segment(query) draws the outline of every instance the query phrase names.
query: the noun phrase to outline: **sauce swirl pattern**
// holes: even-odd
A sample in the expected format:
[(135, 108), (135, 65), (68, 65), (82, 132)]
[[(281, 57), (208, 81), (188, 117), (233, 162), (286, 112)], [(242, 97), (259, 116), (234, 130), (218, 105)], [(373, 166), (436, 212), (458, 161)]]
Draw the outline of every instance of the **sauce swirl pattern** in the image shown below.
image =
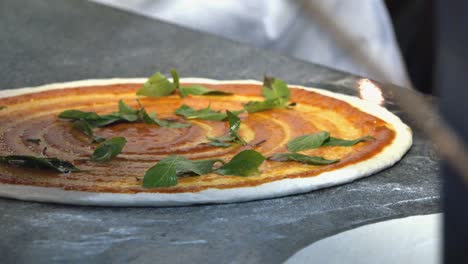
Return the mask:
[[(191, 96), (183, 99), (176, 95), (158, 98), (140, 98), (140, 102), (149, 112), (155, 111), (159, 118), (176, 119), (180, 122), (190, 122), (193, 126), (186, 128), (167, 128), (140, 123), (121, 123), (93, 130), (95, 134), (106, 137), (123, 136), (128, 140), (122, 153), (114, 159), (106, 163), (99, 163), (88, 161), (95, 147), (86, 136), (72, 129), (70, 122), (56, 118), (59, 113), (70, 108), (106, 114), (117, 110), (118, 99), (122, 99), (132, 107), (137, 108), (135, 92), (142, 84), (119, 84), (82, 87), (45, 91), (0, 99), (0, 104), (8, 107), (0, 111), (0, 155), (22, 154), (38, 156), (46, 145), (46, 155), (70, 161), (84, 171), (68, 174), (18, 168), (0, 165), (0, 183), (61, 188), (67, 190), (120, 193), (154, 192), (165, 193), (196, 192), (212, 188), (219, 189), (252, 186), (288, 178), (314, 177), (323, 172), (335, 169), (370, 158), (392, 142), (395, 136), (392, 126), (378, 118), (363, 112), (345, 102), (310, 91), (291, 88), (291, 102), (298, 103), (292, 110), (278, 109), (250, 114), (244, 113), (240, 115), (242, 122), (239, 134), (251, 144), (267, 140), (254, 149), (266, 156), (287, 151), (285, 146), (288, 141), (298, 136), (328, 130), (332, 136), (349, 139), (370, 135), (376, 139), (349, 147), (324, 147), (304, 152), (309, 155), (317, 155), (329, 159), (341, 159), (339, 163), (323, 166), (307, 165), (295, 162), (265, 161), (260, 168), (262, 175), (247, 177), (224, 176), (213, 174), (181, 178), (175, 187), (146, 189), (141, 187), (141, 179), (147, 169), (166, 156), (173, 154), (182, 155), (190, 159), (220, 158), (227, 161), (235, 154), (250, 146), (234, 146), (227, 149), (205, 145), (206, 136), (214, 137), (226, 134), (228, 130), (227, 122), (200, 120), (184, 120), (174, 114), (175, 110), (184, 103), (196, 109), (204, 108), (210, 103), (213, 110), (242, 110), (242, 103), (261, 99), (261, 85), (247, 84), (203, 84), (209, 88), (231, 92), (233, 96)], [(41, 140), (40, 145), (27, 141), (32, 138)]]

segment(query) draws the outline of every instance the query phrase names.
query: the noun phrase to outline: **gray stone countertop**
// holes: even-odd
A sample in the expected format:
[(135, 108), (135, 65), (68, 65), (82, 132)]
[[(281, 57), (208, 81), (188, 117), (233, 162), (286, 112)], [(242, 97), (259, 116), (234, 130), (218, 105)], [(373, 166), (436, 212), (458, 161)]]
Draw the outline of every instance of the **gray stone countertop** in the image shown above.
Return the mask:
[[(375, 175), (348, 184), (299, 195), (244, 203), (165, 208), (125, 208), (69, 206), (0, 199), (0, 254), (2, 263), (224, 263), (281, 263), (301, 248), (324, 237), (361, 225), (393, 218), (440, 212), (440, 180), (438, 176), (438, 159), (431, 144), (420, 136), (420, 131), (415, 131), (414, 145), (406, 156), (398, 164)], [(118, 77), (137, 77), (148, 76), (156, 70), (167, 72), (173, 66), (184, 76), (203, 77), (221, 79), (260, 79), (264, 72), (279, 77), (291, 83), (317, 86), (352, 95), (359, 77), (293, 59), (268, 51), (261, 50), (208, 35), (83, 1), (39, 0), (1, 0), (0, 8), (0, 89), (6, 89), (82, 79)], [(386, 106), (405, 119), (397, 107), (387, 99)]]

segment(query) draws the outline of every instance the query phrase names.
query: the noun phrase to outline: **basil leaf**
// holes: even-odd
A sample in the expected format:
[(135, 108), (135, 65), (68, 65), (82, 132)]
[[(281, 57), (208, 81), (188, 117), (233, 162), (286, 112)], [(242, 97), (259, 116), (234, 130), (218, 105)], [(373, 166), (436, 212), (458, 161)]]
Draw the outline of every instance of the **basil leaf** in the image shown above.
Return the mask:
[(118, 105), (118, 113), (121, 114), (131, 114), (136, 115), (138, 112), (139, 111), (132, 108), (132, 107), (128, 105), (121, 99), (120, 98)]
[(57, 116), (60, 118), (74, 120), (84, 120), (88, 122), (92, 127), (100, 127), (104, 126), (120, 121), (125, 121), (117, 114), (119, 113), (113, 113), (108, 115), (100, 116), (97, 113), (93, 112), (84, 112), (79, 110), (75, 110), (73, 109), (71, 110), (66, 110), (62, 112)]
[(123, 137), (114, 137), (112, 138), (107, 140), (98, 145), (91, 157), (91, 160), (94, 161), (100, 162), (109, 160), (121, 153), (122, 150), (126, 143), (126, 139)]
[(295, 161), (307, 164), (314, 165), (326, 165), (338, 162), (340, 160), (338, 159), (332, 160), (328, 160), (322, 157), (316, 156), (310, 156), (297, 153), (280, 153), (272, 156), (268, 158), (268, 159), (276, 161)]
[(180, 87), (179, 75), (178, 74), (176, 70), (175, 69), (171, 69), (170, 72), (172, 76), (173, 80), (173, 84), (175, 88), (175, 89), (179, 89)]
[(222, 147), (228, 147), (232, 145), (227, 142), (233, 142), (237, 143), (241, 145), (247, 145), (247, 143), (238, 133), (241, 123), (241, 121), (238, 116), (234, 113), (227, 110), (226, 109), (226, 114), (228, 119), (229, 125), (229, 133), (227, 136), (215, 137), (207, 137), (207, 138), (210, 142), (206, 144), (213, 146)]
[(210, 142), (206, 144), (209, 144), (207, 145), (218, 147), (227, 148), (225, 147), (229, 147), (232, 145), (229, 143), (225, 142), (215, 139)]
[(300, 136), (295, 138), (287, 143), (287, 147), (289, 151), (293, 152), (297, 152), (303, 150), (312, 149), (320, 147), (329, 137), (329, 132), (323, 131), (318, 133)]
[[(221, 121), (225, 120), (227, 118), (227, 114), (220, 111), (215, 111), (211, 109), (210, 105), (209, 105), (205, 108), (200, 109), (196, 110), (184, 104), (175, 110), (175, 114), (181, 116), (182, 116), (187, 119), (200, 119), (204, 120)], [(237, 115), (245, 111), (243, 110), (239, 110), (237, 111), (233, 111), (234, 114)]]
[(105, 141), (106, 139), (105, 137), (94, 135), (92, 139), (92, 143), (100, 143)]
[(207, 137), (207, 139), (211, 142), (205, 143), (211, 146), (222, 147), (224, 148), (232, 146), (231, 145), (231, 144), (227, 142), (230, 142), (234, 141), (234, 138), (227, 136), (223, 136), (225, 137)]
[(6, 109), (8, 107), (6, 106), (0, 106), (0, 110)]
[(290, 98), (290, 92), (288, 87), (286, 83), (279, 79), (269, 77), (265, 76), (262, 91), (263, 96), (268, 100), (272, 100), (277, 99), (279, 100), (279, 105), (283, 106), (287, 103)]
[(188, 173), (193, 173), (199, 175), (210, 173), (213, 169), (213, 167), (216, 162), (220, 162), (225, 163), (219, 159), (197, 160), (193, 161), (189, 160), (184, 157), (176, 155), (172, 155), (165, 158), (160, 161), (154, 166), (147, 170), (144, 176), (143, 183), (143, 187), (147, 188), (162, 187), (166, 187), (173, 186), (177, 184), (177, 176), (182, 176)]
[[(138, 110), (133, 109), (133, 108), (128, 105), (124, 103), (123, 99), (119, 100), (118, 109), (119, 109), (118, 114), (118, 116), (125, 120), (129, 122), (134, 122), (138, 120)], [(117, 116), (115, 113), (111, 116)]]
[(205, 137), (209, 140), (215, 141), (218, 140), (216, 141), (227, 142), (231, 142), (235, 139), (232, 136), (228, 135), (224, 136), (216, 137)]
[(77, 130), (81, 132), (90, 138), (93, 138), (94, 134), (91, 125), (85, 120), (77, 120), (73, 122), (72, 127)]
[(41, 141), (41, 139), (35, 138), (30, 138), (26, 139), (26, 141), (34, 144), (40, 145)]
[(195, 160), (193, 161), (188, 159), (182, 156), (176, 155), (172, 155), (160, 161), (169, 162), (174, 162), (176, 170), (176, 175), (181, 175), (189, 173), (193, 173), (199, 175), (207, 174), (211, 172), (213, 167), (216, 162), (220, 162), (225, 163), (220, 159)]
[(154, 166), (147, 170), (144, 176), (143, 181), (143, 187), (145, 188), (168, 187), (173, 186), (177, 184), (177, 177), (176, 170), (175, 161), (165, 163), (163, 159)]
[(106, 139), (100, 136), (95, 136), (92, 129), (91, 125), (85, 120), (77, 120), (73, 122), (72, 127), (77, 130), (81, 132), (91, 139), (93, 143), (96, 142), (101, 142), (105, 140)]
[(181, 123), (174, 121), (165, 120), (157, 118), (155, 113), (147, 113), (143, 107), (140, 111), (141, 113), (141, 118), (144, 123), (150, 124), (154, 124), (158, 125), (162, 127), (173, 128), (182, 128), (189, 127), (192, 125), (188, 123)]
[(96, 127), (102, 127), (110, 125), (115, 123), (127, 121), (121, 117), (118, 113), (111, 113), (111, 114), (100, 116), (100, 118), (96, 120), (83, 119), (86, 120), (93, 128)]
[(94, 112), (86, 112), (78, 110), (65, 110), (58, 115), (59, 118), (77, 120), (77, 119), (90, 120), (100, 120), (101, 118), (99, 115)]
[(232, 93), (226, 92), (220, 90), (216, 90), (207, 88), (204, 86), (196, 84), (193, 85), (185, 87), (180, 87), (180, 91), (181, 95), (183, 98), (189, 95), (189, 94), (198, 95), (232, 95)]
[(219, 159), (207, 159), (205, 160), (198, 160), (192, 161), (196, 167), (198, 171), (199, 172), (194, 172), (200, 175), (207, 174), (213, 171), (213, 167), (215, 163), (219, 162), (223, 164), (225, 163), (223, 160)]
[[(175, 128), (181, 128), (190, 127), (191, 125), (192, 124), (186, 123), (180, 123), (175, 121), (160, 119), (157, 118), (156, 113), (152, 112), (153, 113), (147, 113), (144, 107), (141, 106), (141, 104), (140, 104), (140, 108), (137, 112), (137, 114), (139, 118), (138, 120), (140, 120), (148, 124), (154, 124), (158, 125), (162, 127)], [(137, 102), (139, 103), (138, 99)]]
[(148, 114), (144, 108), (141, 108), (139, 112), (139, 119), (141, 119), (144, 123), (149, 124), (157, 124), (155, 120), (156, 118), (156, 117), (155, 113)]
[[(84, 112), (77, 110), (66, 110), (59, 115), (60, 117), (75, 120), (83, 120), (87, 122), (91, 128), (98, 127), (103, 127), (118, 122), (135, 122), (142, 121), (149, 124), (156, 124), (163, 127), (176, 128), (188, 127), (192, 125), (185, 123), (180, 123), (173, 121), (158, 119), (154, 113), (148, 114), (140, 104), (140, 109), (134, 109), (122, 101), (124, 100), (119, 100), (118, 112), (100, 116), (93, 112)], [(79, 124), (79, 130), (88, 135), (91, 134), (83, 124)], [(97, 137), (93, 140), (98, 142), (103, 138)]]
[(290, 97), (290, 91), (286, 83), (279, 79), (269, 77), (265, 77), (262, 89), (262, 94), (266, 100), (262, 101), (252, 101), (247, 103), (243, 105), (246, 110), (251, 113), (279, 108), (287, 108), (293, 106), (292, 104), (287, 104)]
[(360, 142), (365, 141), (373, 140), (374, 138), (370, 136), (365, 136), (352, 140), (348, 140), (337, 138), (331, 137), (324, 142), (322, 146), (352, 146)]
[[(156, 113), (147, 113), (144, 107), (142, 107), (138, 100), (136, 101), (140, 104), (140, 108), (139, 110), (135, 110), (126, 105), (122, 102), (122, 109), (120, 106), (120, 101), (119, 104), (119, 113), (123, 118), (123, 114), (134, 116), (133, 120), (126, 119), (128, 120), (126, 121), (140, 121), (140, 120), (147, 124), (154, 124), (158, 125), (162, 127), (175, 128), (180, 128), (192, 126), (190, 124), (186, 123), (179, 123), (175, 121), (171, 121), (159, 119), (156, 117)], [(123, 111), (124, 107), (124, 105), (126, 110)]]
[(138, 95), (146, 96), (151, 97), (158, 97), (170, 95), (176, 89), (174, 84), (169, 81), (166, 77), (159, 72), (157, 72), (147, 80), (143, 87), (139, 89), (136, 93)]
[(182, 116), (187, 119), (196, 119), (211, 120), (220, 121), (224, 120), (227, 116), (219, 111), (212, 111), (209, 105), (207, 108), (196, 110), (184, 104), (175, 110), (175, 114), (181, 116)]
[(348, 140), (332, 137), (330, 137), (329, 132), (323, 131), (318, 133), (300, 136), (288, 142), (287, 145), (288, 150), (292, 152), (297, 152), (303, 150), (312, 149), (317, 148), (323, 146), (352, 146), (360, 142), (374, 139), (373, 137), (367, 136), (359, 138), (352, 140)]
[(57, 158), (51, 158), (37, 157), (25, 155), (11, 155), (7, 156), (0, 156), (0, 162), (5, 163), (12, 166), (28, 168), (44, 169), (48, 169), (63, 173), (77, 172), (81, 171), (71, 163), (67, 161), (61, 160)]
[(115, 117), (109, 117), (107, 120), (111, 121), (112, 120), (115, 118), (115, 121), (114, 121), (107, 124), (110, 124), (121, 121), (134, 122), (138, 121), (138, 115), (136, 114), (119, 114), (119, 118)]
[(245, 104), (243, 104), (244, 109), (249, 113), (251, 113), (269, 110), (281, 107), (280, 101), (281, 100), (277, 98), (275, 99), (270, 99), (262, 101), (251, 101)]
[(243, 138), (242, 139), (238, 133), (241, 123), (241, 121), (239, 117), (233, 113), (227, 110), (226, 109), (227, 118), (228, 116), (229, 128), (229, 135), (234, 138), (234, 141), (242, 145), (246, 145), (247, 143)]
[(243, 150), (232, 158), (230, 161), (213, 172), (218, 173), (222, 175), (247, 176), (257, 175), (260, 174), (258, 167), (262, 164), (265, 159), (263, 155), (258, 152), (254, 150)]

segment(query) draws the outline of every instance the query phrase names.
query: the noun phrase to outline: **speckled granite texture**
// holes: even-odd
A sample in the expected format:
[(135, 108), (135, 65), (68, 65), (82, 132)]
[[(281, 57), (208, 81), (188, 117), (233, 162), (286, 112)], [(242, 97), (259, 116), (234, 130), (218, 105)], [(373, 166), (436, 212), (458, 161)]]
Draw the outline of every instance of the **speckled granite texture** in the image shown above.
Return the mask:
[[(0, 199), (0, 254), (2, 263), (243, 263), (281, 263), (296, 251), (316, 240), (363, 224), (405, 216), (440, 212), (438, 160), (433, 147), (415, 131), (414, 145), (404, 159), (395, 166), (373, 176), (349, 184), (301, 195), (246, 203), (169, 208), (129, 208), (79, 207), (37, 203)], [(171, 67), (177, 68), (182, 76), (204, 77), (221, 79), (260, 78), (265, 73), (280, 77), (291, 83), (307, 85), (318, 84), (326, 89), (352, 94), (358, 77), (288, 58), (271, 52), (254, 49), (250, 47), (83, 1), (1, 0), (0, 5), (0, 89), (33, 86), (48, 83), (94, 78), (147, 76), (156, 70), (166, 71)], [(388, 100), (386, 106), (399, 115), (399, 109)]]

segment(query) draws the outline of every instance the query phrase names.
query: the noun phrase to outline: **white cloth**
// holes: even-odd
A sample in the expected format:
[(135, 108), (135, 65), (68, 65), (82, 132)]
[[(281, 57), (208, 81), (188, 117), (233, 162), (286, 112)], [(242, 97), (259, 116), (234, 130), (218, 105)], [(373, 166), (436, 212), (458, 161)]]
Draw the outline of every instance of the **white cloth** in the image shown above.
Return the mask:
[[(330, 37), (314, 21), (303, 14), (294, 1), (280, 0), (225, 0), (221, 1), (207, 0), (92, 0), (100, 3), (117, 7), (147, 16), (194, 29), (218, 35), (241, 42), (252, 44), (258, 47), (273, 49), (300, 59), (328, 66), (337, 69), (373, 78), (364, 68), (354, 62), (347, 52), (340, 50)], [(343, 27), (357, 40), (361, 42), (372, 58), (380, 63), (388, 78), (397, 85), (408, 86), (408, 78), (394, 34), (391, 22), (382, 0), (355, 0), (351, 1), (335, 0), (308, 0), (319, 1), (329, 16), (333, 17), (337, 23)]]

